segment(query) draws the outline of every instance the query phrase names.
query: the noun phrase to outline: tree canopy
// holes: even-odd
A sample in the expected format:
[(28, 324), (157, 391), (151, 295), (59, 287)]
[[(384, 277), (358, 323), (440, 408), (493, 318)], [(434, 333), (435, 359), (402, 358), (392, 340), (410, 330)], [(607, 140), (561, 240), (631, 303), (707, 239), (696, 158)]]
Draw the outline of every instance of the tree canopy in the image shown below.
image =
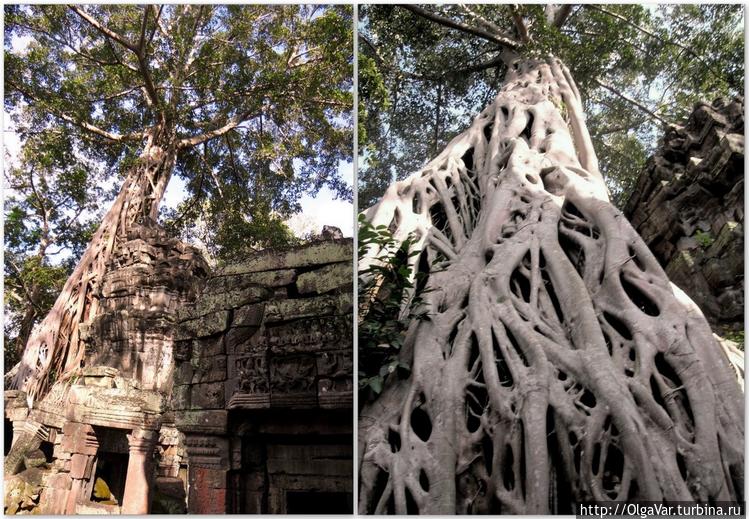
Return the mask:
[(337, 196), (351, 198), (351, 189), (337, 174), (339, 160), (350, 160), (352, 146), (351, 115), (352, 85), (351, 8), (347, 6), (116, 6), (94, 5), (84, 6), (6, 6), (5, 67), (6, 110), (15, 115), (21, 137), (62, 126), (75, 151), (69, 161), (79, 156), (104, 164), (106, 169), (121, 178), (136, 159), (148, 129), (161, 120), (176, 126), (179, 154), (174, 173), (185, 179), (189, 196), (177, 214), (170, 215), (174, 228), (182, 231), (199, 215), (213, 222), (208, 238), (220, 251), (235, 252), (244, 245), (272, 243), (285, 218), (298, 209), (299, 195), (328, 185)]
[(661, 125), (682, 123), (696, 101), (729, 95), (743, 95), (744, 81), (743, 5), (564, 5), (555, 7), (539, 5), (447, 5), (426, 6), (364, 5), (360, 10), (359, 61), (359, 147), (361, 154), (358, 195), (360, 208), (370, 207), (392, 180), (402, 178), (422, 165), (469, 124), (470, 118), (495, 97), (506, 68), (499, 56), (502, 48), (512, 48), (526, 55), (554, 54), (568, 65), (582, 93), (589, 128), (604, 176), (617, 204), (624, 202), (645, 159), (656, 143)]

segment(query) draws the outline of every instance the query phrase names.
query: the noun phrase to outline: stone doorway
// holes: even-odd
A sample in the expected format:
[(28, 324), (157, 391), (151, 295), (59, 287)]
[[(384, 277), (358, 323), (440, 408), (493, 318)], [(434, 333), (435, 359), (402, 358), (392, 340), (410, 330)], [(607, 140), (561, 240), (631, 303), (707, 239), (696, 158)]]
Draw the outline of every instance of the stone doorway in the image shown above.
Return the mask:
[[(353, 451), (350, 434), (336, 434), (330, 429), (327, 434), (320, 434), (320, 430), (305, 434), (294, 434), (278, 423), (257, 427), (257, 420), (251, 433), (246, 429), (233, 439), (233, 469), (229, 475), (229, 509), (231, 513), (256, 514), (353, 514), (352, 474), (353, 468)], [(303, 431), (307, 413), (296, 411), (298, 422), (297, 427)]]
[(4, 456), (7, 456), (10, 451), (12, 445), (13, 439), (13, 422), (6, 417), (4, 420)]
[(352, 506), (353, 500), (352, 494), (347, 492), (286, 492), (286, 514), (352, 514), (353, 510)]
[(129, 448), (126, 430), (94, 426), (94, 428), (99, 445), (96, 456), (94, 476), (92, 479), (90, 499), (93, 502), (102, 502), (106, 504), (116, 504), (122, 507), (129, 460)]
[(105, 482), (111, 496), (115, 498), (116, 502), (121, 505), (123, 500), (129, 457), (127, 454), (108, 452), (100, 452), (97, 461), (92, 492), (90, 497), (91, 501), (113, 501), (101, 492), (106, 492), (99, 483), (99, 479)]

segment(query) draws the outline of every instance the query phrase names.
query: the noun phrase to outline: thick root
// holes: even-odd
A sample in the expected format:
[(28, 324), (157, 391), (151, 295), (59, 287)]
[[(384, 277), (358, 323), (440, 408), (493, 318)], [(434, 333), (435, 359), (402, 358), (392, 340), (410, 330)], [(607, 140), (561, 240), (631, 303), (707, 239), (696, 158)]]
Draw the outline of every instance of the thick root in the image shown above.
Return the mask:
[[(621, 500), (743, 500), (743, 396), (727, 358), (715, 340), (701, 312), (668, 278), (624, 216), (610, 203), (584, 123), (579, 95), (566, 68), (555, 59), (539, 62), (513, 63), (507, 81), (493, 103), (429, 165), (406, 180), (395, 184), (366, 215), (376, 225), (388, 225), (401, 240), (413, 233), (417, 238), (414, 266), (429, 277), (424, 296), (428, 318), (412, 327), (413, 361), (411, 378), (391, 381), (379, 400), (361, 412), (361, 513), (572, 513), (573, 502)], [(362, 268), (378, 260), (374, 250), (361, 259)]]

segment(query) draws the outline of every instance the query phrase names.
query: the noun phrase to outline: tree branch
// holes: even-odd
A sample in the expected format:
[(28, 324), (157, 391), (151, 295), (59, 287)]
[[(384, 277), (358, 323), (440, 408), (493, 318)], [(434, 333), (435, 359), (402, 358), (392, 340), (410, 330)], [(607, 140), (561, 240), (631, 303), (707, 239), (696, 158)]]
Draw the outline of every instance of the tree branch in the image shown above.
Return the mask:
[[(257, 115), (254, 110), (250, 111), (247, 111), (232, 118), (222, 125), (212, 130), (196, 136), (187, 138), (180, 139), (178, 143), (178, 148), (183, 149), (193, 147), (225, 134), (235, 128), (243, 122)], [(261, 108), (258, 112), (262, 110)]]
[[(154, 25), (148, 38), (146, 45), (150, 45), (155, 35), (158, 25), (159, 20), (164, 6), (159, 4), (158, 10), (155, 15)], [(155, 11), (156, 7), (153, 5), (149, 7), (152, 7)]]
[(613, 87), (597, 79), (594, 79), (596, 84), (631, 104), (652, 118), (668, 126), (674, 126), (674, 124), (660, 116), (642, 104), (619, 91)]
[[(608, 10), (600, 6), (591, 4), (586, 4), (586, 6), (619, 20), (629, 25), (639, 31), (659, 41), (664, 44), (675, 46), (687, 52), (704, 65), (706, 69), (712, 73), (717, 79), (726, 79), (722, 74), (711, 67), (704, 59), (704, 58), (691, 48), (680, 43), (660, 36), (653, 32), (637, 24), (625, 17), (621, 15)], [(728, 83), (733, 83), (729, 79)]]
[(146, 8), (141, 28), (141, 38), (138, 45), (134, 45), (121, 35), (101, 24), (87, 13), (80, 6), (70, 5), (69, 8), (102, 34), (125, 47), (136, 55), (138, 63), (138, 68), (144, 81), (146, 95), (151, 105), (158, 107), (160, 103), (146, 62), (144, 49), (142, 44), (145, 36), (145, 28), (147, 20), (148, 8)]
[(489, 32), (513, 42), (513, 37), (501, 28), (489, 20), (483, 17), (466, 5), (464, 4), (458, 4), (461, 9)]
[(526, 44), (531, 42), (527, 27), (520, 13), (517, 5), (510, 6), (512, 18), (521, 41)]
[(568, 4), (556, 5), (550, 4), (546, 6), (545, 12), (548, 24), (556, 27), (561, 28), (571, 13), (572, 12), (573, 4)]
[(486, 61), (457, 69), (446, 70), (441, 75), (427, 76), (400, 70), (388, 64), (380, 55), (375, 45), (364, 34), (359, 34), (358, 38), (366, 43), (374, 55), (376, 60), (381, 66), (402, 77), (419, 81), (438, 81), (447, 77), (456, 75), (481, 71), (501, 65), (504, 61), (500, 54)]
[(91, 133), (115, 142), (135, 141), (143, 137), (143, 132), (135, 132), (125, 135), (109, 132), (87, 122), (79, 120), (70, 115), (45, 105), (35, 96), (23, 88), (9, 80), (8, 85), (14, 88), (41, 107), (50, 114), (68, 122)]
[(510, 48), (514, 49), (520, 46), (519, 42), (490, 33), (484, 30), (466, 25), (443, 16), (429, 11), (418, 6), (409, 4), (399, 4), (398, 6), (408, 10), (417, 15), (441, 25), (466, 33), (474, 35), (491, 42)]
[(63, 113), (58, 113), (48, 110), (54, 115), (62, 119), (90, 132), (115, 142), (133, 141), (142, 137), (142, 133), (139, 132), (123, 135), (106, 131), (84, 121), (79, 121), (68, 115)]
[(83, 10), (81, 7), (74, 5), (67, 6), (74, 12), (102, 34), (115, 41), (137, 54), (138, 52), (137, 47), (131, 43), (121, 35), (113, 31), (100, 23)]
[(149, 4), (144, 7), (144, 12), (141, 25), (141, 29), (138, 46), (141, 52), (143, 52), (146, 44), (146, 37), (147, 27), (148, 15), (150, 8)]
[(572, 12), (573, 4), (563, 4), (559, 9), (555, 16), (553, 21), (553, 25), (558, 28), (562, 27)]

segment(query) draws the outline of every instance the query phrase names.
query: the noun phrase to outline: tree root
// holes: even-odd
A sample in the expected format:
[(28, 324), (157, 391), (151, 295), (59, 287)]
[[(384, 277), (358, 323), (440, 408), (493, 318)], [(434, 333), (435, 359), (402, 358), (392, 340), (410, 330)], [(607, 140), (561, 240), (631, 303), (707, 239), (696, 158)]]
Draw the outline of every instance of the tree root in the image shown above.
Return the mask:
[[(423, 170), (394, 185), (365, 215), (375, 225), (389, 225), (398, 240), (416, 235), (414, 267), (428, 265), (424, 302), (427, 317), (411, 327), (412, 373), (409, 379), (390, 379), (381, 397), (360, 412), (360, 513), (570, 513), (576, 502), (626, 500), (743, 500), (743, 396), (729, 363), (698, 308), (674, 285), (623, 215), (610, 203), (584, 122), (579, 95), (567, 69), (553, 57), (546, 61), (514, 62), (497, 98)], [(359, 259), (362, 270), (378, 259), (374, 250)]]

